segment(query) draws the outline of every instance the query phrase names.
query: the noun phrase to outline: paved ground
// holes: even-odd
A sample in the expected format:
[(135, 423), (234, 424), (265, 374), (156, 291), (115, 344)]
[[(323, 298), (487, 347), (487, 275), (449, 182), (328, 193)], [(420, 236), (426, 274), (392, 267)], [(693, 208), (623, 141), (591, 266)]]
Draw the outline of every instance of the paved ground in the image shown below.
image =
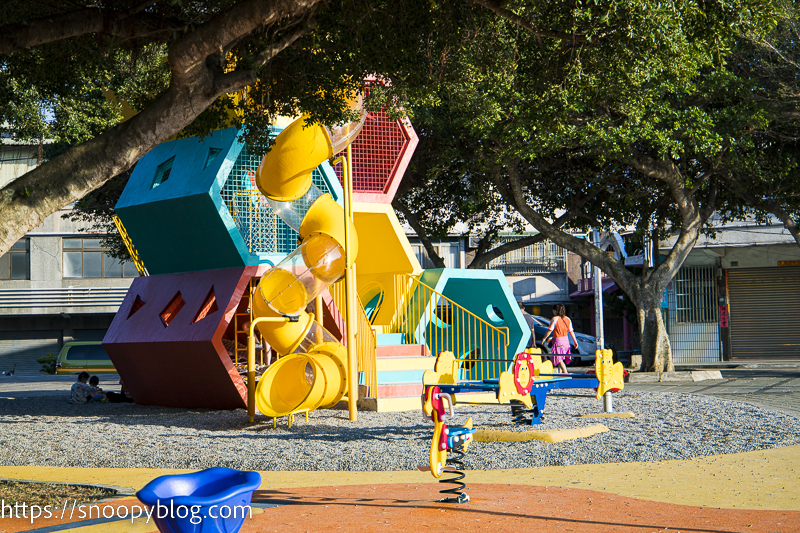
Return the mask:
[[(473, 502), (465, 505), (437, 504), (438, 488), (430, 475), (422, 472), (262, 472), (262, 489), (256, 493), (254, 514), (241, 531), (498, 531), (519, 530), (601, 532), (609, 531), (636, 532), (674, 531), (709, 532), (800, 532), (800, 446), (678, 461), (550, 467), (531, 469), (468, 471), (466, 479)], [(724, 380), (699, 382), (670, 382), (626, 385), (626, 390), (700, 394), (752, 403), (800, 416), (800, 368), (761, 367), (748, 369), (722, 369)], [(0, 466), (0, 478), (110, 484), (136, 490), (157, 476), (177, 471), (137, 469), (103, 469)], [(0, 518), (0, 533), (31, 531), (38, 533), (73, 531), (83, 533), (156, 532), (154, 524), (141, 518), (133, 521), (117, 519), (71, 520), (56, 513), (49, 519)], [(73, 377), (14, 377), (0, 380), (0, 397), (14, 398), (68, 391)], [(129, 496), (108, 504), (117, 509), (128, 510), (138, 503)], [(102, 377), (104, 385), (116, 384), (116, 376)]]
[[(66, 395), (77, 378), (73, 375), (53, 375), (41, 374), (39, 375), (26, 375), (0, 376), (0, 398), (20, 398), (58, 394), (62, 392)], [(119, 376), (115, 374), (100, 374), (100, 386), (106, 391), (119, 391)]]
[(751, 403), (771, 409), (787, 412), (800, 418), (800, 368), (773, 367), (765, 365), (759, 368), (743, 368), (721, 369), (723, 380), (717, 380), (697, 382), (664, 382), (648, 384), (626, 384), (626, 390), (635, 391), (692, 393)]

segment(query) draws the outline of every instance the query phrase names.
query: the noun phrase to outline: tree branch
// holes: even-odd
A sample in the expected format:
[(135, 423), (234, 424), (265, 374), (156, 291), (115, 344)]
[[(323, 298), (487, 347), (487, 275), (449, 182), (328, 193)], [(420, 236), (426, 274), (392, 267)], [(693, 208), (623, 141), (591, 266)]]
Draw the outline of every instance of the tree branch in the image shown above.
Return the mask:
[[(476, 269), (484, 268), (493, 260), (518, 249), (533, 245), (546, 240), (546, 237), (540, 233), (539, 234), (525, 237), (504, 244), (485, 252), (481, 253), (480, 249), (467, 268)], [(567, 212), (553, 222), (553, 227), (559, 228), (576, 217), (572, 212)]]
[[(229, 93), (239, 89), (256, 81), (257, 75), (255, 70), (248, 69), (246, 70), (236, 70), (232, 72), (218, 76), (215, 82), (215, 90), (222, 93)], [(290, 34), (287, 35), (277, 42), (271, 45), (257, 56), (256, 65), (261, 67), (281, 52), (290, 46), (298, 39), (304, 35), (314, 27), (313, 20), (308, 23), (298, 27)]]
[(647, 283), (655, 283), (657, 293), (662, 293), (671, 279), (683, 263), (699, 237), (701, 229), (707, 218), (713, 211), (707, 213), (705, 218), (692, 192), (686, 185), (678, 167), (671, 160), (657, 160), (648, 155), (635, 150), (627, 162), (637, 171), (647, 176), (654, 178), (667, 184), (678, 208), (681, 220), (681, 227), (677, 240), (663, 262), (658, 265), (648, 276)]
[[(232, 83), (217, 85), (214, 73), (207, 63), (209, 55), (175, 58), (177, 52), (191, 54), (207, 48), (185, 46), (181, 37), (177, 42), (182, 44), (170, 50), (170, 65), (194, 65), (191, 69), (173, 75), (169, 86), (155, 101), (129, 120), (119, 124), (90, 140), (70, 148), (58, 156), (0, 188), (0, 220), (9, 221), (0, 226), (0, 255), (6, 251), (29, 230), (42, 222), (48, 215), (77, 200), (127, 169), (156, 145), (173, 136), (190, 124), (227, 89), (234, 88)], [(293, 19), (304, 16), (308, 10), (290, 2), (270, 2), (268, 20)], [(211, 27), (233, 39), (239, 36), (221, 23), (231, 20), (225, 17), (217, 17), (201, 28)], [(244, 23), (231, 25), (241, 31), (255, 28), (251, 19)], [(205, 31), (200, 32), (214, 42), (221, 42), (217, 36)], [(239, 17), (249, 17), (253, 12), (238, 10)], [(304, 5), (316, 3), (322, 0), (308, 0)]]
[(443, 260), (434, 247), (425, 229), (411, 210), (396, 197), (392, 202), (392, 207), (401, 212), (417, 235), (422, 243), (429, 257), (434, 264), (435, 268), (445, 268), (446, 266)]
[(635, 301), (639, 299), (639, 286), (633, 274), (625, 268), (623, 262), (612, 258), (591, 243), (573, 236), (556, 227), (548, 221), (528, 205), (522, 186), (521, 178), (517, 169), (518, 161), (506, 166), (509, 178), (506, 185), (498, 175), (494, 177), (495, 184), (506, 199), (519, 213), (548, 239), (560, 246), (577, 254), (599, 267), (615, 281)]
[(98, 8), (87, 8), (27, 21), (0, 26), (0, 54), (19, 52), (41, 45), (87, 34), (100, 33), (128, 39), (176, 29), (175, 25), (162, 18), (148, 14), (137, 14), (138, 11), (131, 15), (127, 12), (115, 12), (109, 21), (104, 10)]
[(170, 70), (175, 75), (180, 77), (201, 66), (206, 57), (224, 48), (229, 43), (258, 28), (275, 24), (288, 14), (305, 14), (322, 0), (275, 0), (268, 2), (261, 0), (248, 0), (234, 5), (191, 32), (186, 34), (170, 46), (169, 55)]
[(800, 228), (791, 215), (780, 203), (775, 200), (769, 200), (764, 198), (760, 198), (738, 185), (731, 177), (727, 177), (728, 182), (735, 194), (739, 196), (748, 203), (756, 208), (774, 215), (783, 223), (785, 228), (789, 231), (796, 243), (800, 246)]

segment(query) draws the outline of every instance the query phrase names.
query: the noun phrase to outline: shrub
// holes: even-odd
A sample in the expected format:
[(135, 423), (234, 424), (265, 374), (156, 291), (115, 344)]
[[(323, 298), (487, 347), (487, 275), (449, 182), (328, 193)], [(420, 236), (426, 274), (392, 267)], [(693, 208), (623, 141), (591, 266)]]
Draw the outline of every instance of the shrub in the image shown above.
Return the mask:
[(56, 355), (52, 353), (48, 353), (47, 355), (37, 359), (36, 362), (41, 363), (43, 368), (39, 371), (45, 372), (49, 374), (56, 374), (56, 365), (57, 359)]

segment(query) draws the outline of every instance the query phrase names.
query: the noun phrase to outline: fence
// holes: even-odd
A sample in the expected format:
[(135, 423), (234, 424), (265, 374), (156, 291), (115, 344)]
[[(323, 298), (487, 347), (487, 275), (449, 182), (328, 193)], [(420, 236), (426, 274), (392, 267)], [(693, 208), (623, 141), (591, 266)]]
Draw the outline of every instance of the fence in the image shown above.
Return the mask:
[[(358, 372), (363, 379), (358, 382), (367, 386), (367, 397), (377, 397), (376, 344), (376, 338), (360, 300), (356, 299), (356, 314), (357, 318), (356, 331), (356, 345)], [(328, 287), (338, 311), (344, 314), (346, 307), (346, 298), (345, 281), (343, 279)]]
[(450, 350), (462, 362), (459, 379), (474, 380), (497, 379), (510, 363), (508, 359), (509, 329), (492, 325), (415, 278), (404, 274), (395, 277), (395, 307), (397, 313), (391, 325), (391, 332), (404, 333), (406, 342), (410, 344), (426, 344), (433, 355)]
[[(565, 253), (564, 249), (549, 241), (543, 241), (507, 253), (489, 263), (488, 268), (493, 269), (499, 269), (508, 275), (522, 276), (546, 273), (565, 272), (566, 268)], [(498, 246), (523, 238), (527, 235), (516, 235), (512, 236), (499, 236)]]

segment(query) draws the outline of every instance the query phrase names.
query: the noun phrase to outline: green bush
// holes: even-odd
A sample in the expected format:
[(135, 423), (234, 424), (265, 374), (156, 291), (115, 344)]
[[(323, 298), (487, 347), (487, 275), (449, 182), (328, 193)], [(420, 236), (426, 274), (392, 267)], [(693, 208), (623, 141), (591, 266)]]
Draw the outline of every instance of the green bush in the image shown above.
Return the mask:
[(52, 353), (48, 353), (47, 355), (37, 359), (36, 362), (41, 363), (42, 367), (41, 371), (50, 374), (56, 374), (56, 365), (57, 359), (56, 355)]

